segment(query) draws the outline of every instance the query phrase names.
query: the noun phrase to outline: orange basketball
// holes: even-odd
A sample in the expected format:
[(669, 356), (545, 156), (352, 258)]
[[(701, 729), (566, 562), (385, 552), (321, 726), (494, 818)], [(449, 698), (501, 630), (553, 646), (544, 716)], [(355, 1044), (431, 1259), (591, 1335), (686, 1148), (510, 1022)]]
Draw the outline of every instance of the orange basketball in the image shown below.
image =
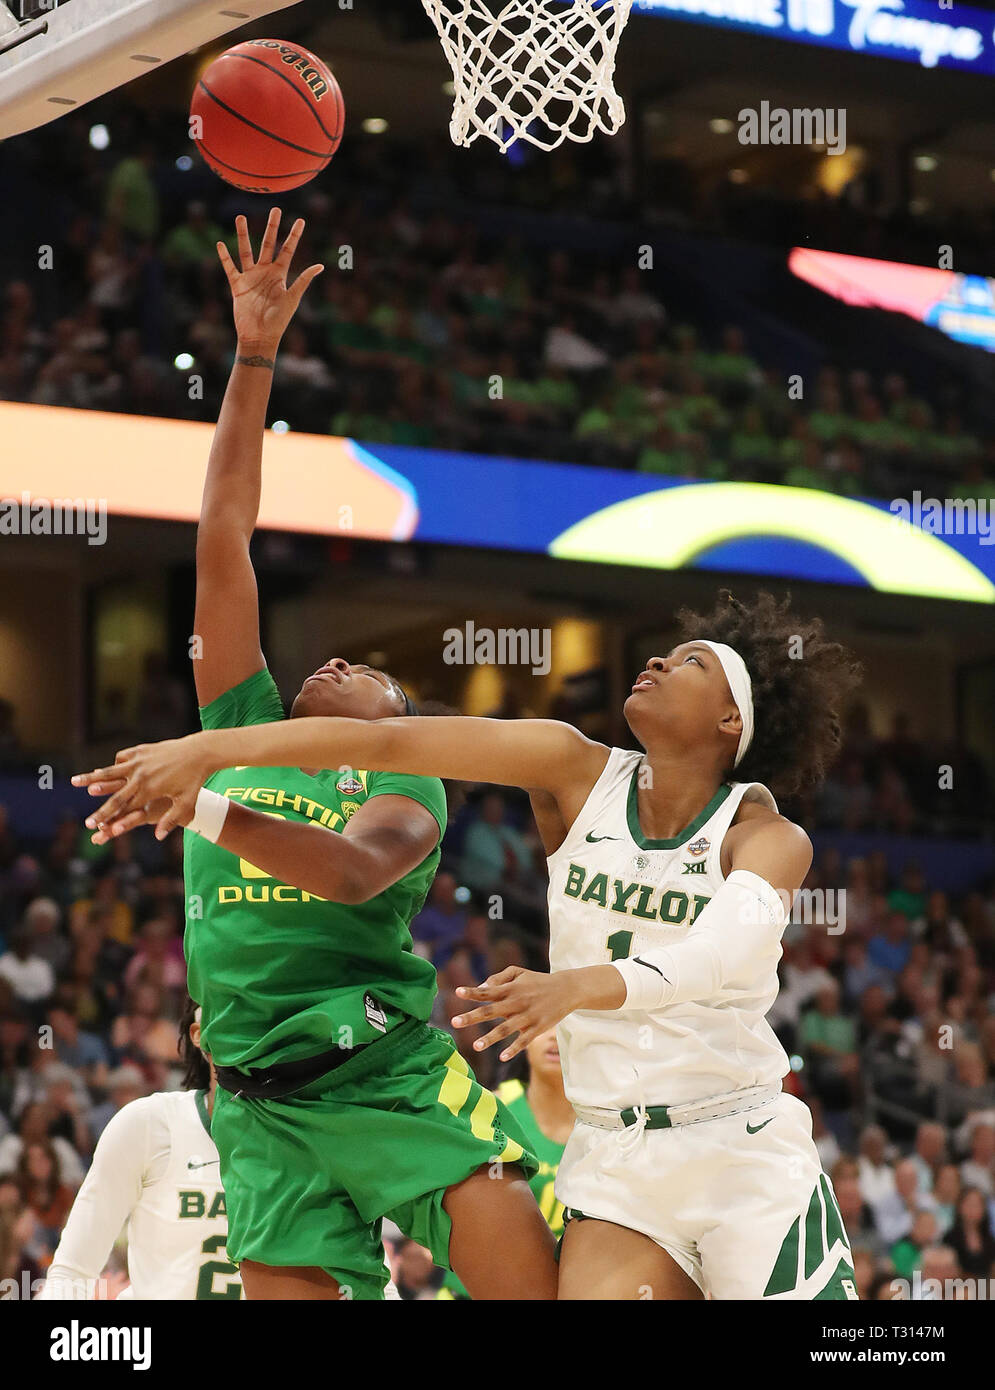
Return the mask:
[(272, 39), (254, 39), (230, 48), (207, 67), (198, 83), (191, 102), (191, 135), (208, 165), (227, 182), (248, 192), (276, 193), (304, 185), (326, 167), (341, 142), (345, 115), (343, 95), (330, 69), (312, 53), (299, 46)]

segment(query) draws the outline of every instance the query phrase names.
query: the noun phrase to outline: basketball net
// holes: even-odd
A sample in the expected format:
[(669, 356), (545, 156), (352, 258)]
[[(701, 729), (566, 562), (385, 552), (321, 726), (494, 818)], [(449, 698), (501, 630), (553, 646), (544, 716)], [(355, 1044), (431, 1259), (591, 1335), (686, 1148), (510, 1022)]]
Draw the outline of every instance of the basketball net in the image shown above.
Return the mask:
[(624, 103), (612, 85), (618, 44), (634, 0), (423, 0), (423, 5), (435, 25), (454, 74), (455, 99), (450, 131), (454, 144), (467, 147), (482, 134), (505, 150), (519, 138), (549, 152), (566, 140), (588, 143), (598, 129), (613, 136), (625, 120)]

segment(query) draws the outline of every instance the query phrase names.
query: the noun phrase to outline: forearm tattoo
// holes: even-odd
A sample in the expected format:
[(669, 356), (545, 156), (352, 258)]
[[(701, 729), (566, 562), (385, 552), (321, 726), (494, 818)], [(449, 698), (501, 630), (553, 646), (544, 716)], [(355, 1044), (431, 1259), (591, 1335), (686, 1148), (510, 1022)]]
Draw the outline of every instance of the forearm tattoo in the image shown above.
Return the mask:
[(245, 365), (253, 367), (262, 367), (273, 371), (275, 364), (274, 360), (259, 355), (249, 355), (251, 356), (238, 355), (235, 360), (237, 364)]

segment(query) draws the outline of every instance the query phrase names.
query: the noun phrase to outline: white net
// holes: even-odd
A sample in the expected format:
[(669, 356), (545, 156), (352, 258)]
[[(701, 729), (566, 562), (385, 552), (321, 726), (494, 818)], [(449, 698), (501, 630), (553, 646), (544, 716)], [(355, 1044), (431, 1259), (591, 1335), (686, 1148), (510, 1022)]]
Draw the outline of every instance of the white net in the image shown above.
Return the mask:
[(617, 46), (634, 0), (422, 0), (435, 25), (454, 74), (455, 99), (450, 131), (455, 145), (468, 146), (482, 134), (505, 149), (516, 139), (525, 139), (545, 150), (553, 150), (565, 140), (588, 142), (598, 130), (614, 135), (625, 120), (624, 105), (613, 84)]

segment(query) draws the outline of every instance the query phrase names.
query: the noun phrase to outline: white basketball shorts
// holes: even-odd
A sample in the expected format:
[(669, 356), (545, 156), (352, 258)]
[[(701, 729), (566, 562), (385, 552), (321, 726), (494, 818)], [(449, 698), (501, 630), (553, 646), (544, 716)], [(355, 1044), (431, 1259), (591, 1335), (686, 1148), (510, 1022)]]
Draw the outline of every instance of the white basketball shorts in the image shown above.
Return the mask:
[(555, 1183), (556, 1195), (567, 1209), (567, 1219), (600, 1219), (644, 1234), (659, 1244), (706, 1294), (721, 1300), (842, 1300), (857, 1299), (850, 1248), (829, 1178), (823, 1171), (813, 1140), (811, 1113), (799, 1099), (782, 1092), (762, 1107), (713, 1120), (646, 1131), (638, 1138), (578, 1121), (566, 1146)]

